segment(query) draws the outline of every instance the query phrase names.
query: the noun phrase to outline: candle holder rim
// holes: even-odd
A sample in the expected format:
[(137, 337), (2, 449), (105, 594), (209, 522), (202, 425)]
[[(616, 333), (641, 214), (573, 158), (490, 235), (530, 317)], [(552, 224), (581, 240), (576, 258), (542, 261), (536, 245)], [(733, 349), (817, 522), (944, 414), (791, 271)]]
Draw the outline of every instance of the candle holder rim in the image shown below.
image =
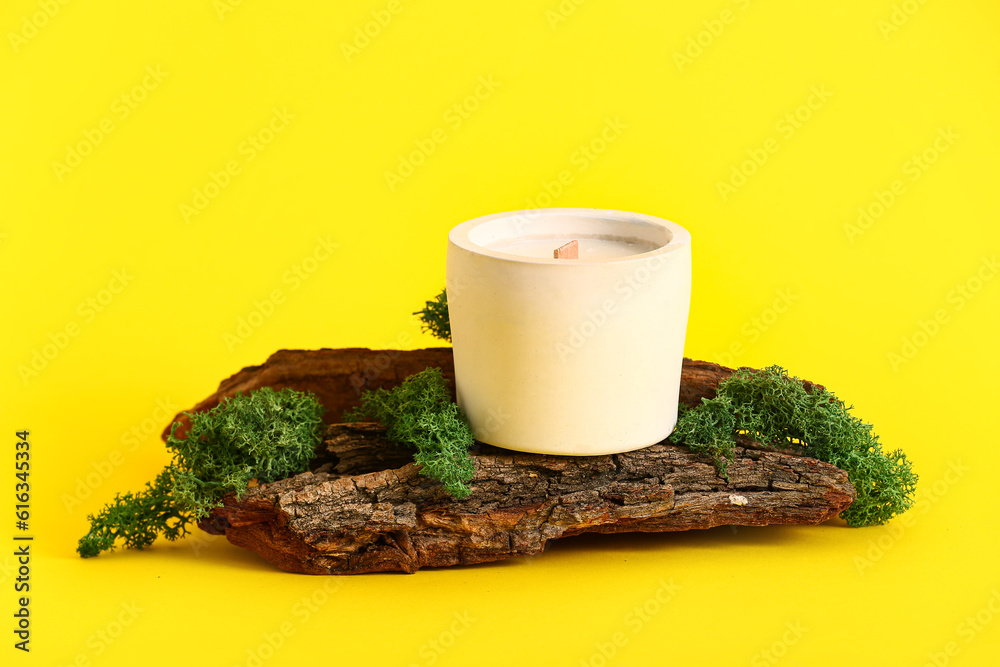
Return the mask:
[[(463, 250), (503, 260), (533, 264), (547, 264), (564, 266), (606, 264), (637, 261), (661, 255), (666, 255), (690, 246), (691, 234), (679, 224), (656, 216), (620, 210), (589, 208), (544, 208), (507, 211), (480, 216), (460, 223), (449, 231), (449, 243)], [(576, 216), (586, 219), (630, 224), (664, 229), (670, 236), (670, 240), (662, 245), (645, 252), (613, 258), (564, 260), (547, 257), (532, 257), (506, 252), (477, 243), (470, 238), (471, 233), (480, 226), (503, 220), (523, 216), (551, 218)], [(581, 234), (580, 238), (625, 238), (618, 235), (598, 236)]]

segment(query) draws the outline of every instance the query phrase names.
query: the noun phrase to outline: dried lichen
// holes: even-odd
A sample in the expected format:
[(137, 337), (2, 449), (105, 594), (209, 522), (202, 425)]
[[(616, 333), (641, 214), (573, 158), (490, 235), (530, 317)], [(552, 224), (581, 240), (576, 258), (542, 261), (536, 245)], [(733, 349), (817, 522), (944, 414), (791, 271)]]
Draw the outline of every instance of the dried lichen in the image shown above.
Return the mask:
[(808, 390), (803, 382), (777, 365), (758, 371), (742, 368), (719, 384), (717, 396), (689, 410), (683, 407), (671, 440), (713, 458), (720, 474), (728, 480), (727, 465), (735, 456), (735, 435), (743, 434), (767, 446), (794, 451), (828, 462), (846, 471), (857, 492), (857, 499), (840, 515), (851, 526), (880, 525), (911, 508), (917, 480), (910, 462), (900, 449), (885, 453), (871, 426), (850, 414), (850, 408), (828, 390), (812, 385)]

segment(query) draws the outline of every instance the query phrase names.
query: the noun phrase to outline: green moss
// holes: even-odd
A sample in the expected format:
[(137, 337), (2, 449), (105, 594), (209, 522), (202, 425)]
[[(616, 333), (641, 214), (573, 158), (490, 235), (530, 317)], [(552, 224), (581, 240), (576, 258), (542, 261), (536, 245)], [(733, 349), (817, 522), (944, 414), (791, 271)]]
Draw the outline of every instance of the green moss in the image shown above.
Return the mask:
[(421, 330), (429, 332), (434, 336), (447, 342), (451, 342), (451, 332), (446, 289), (441, 291), (433, 300), (427, 301), (424, 309), (412, 313), (419, 316), (422, 323)]
[(440, 369), (431, 367), (409, 377), (399, 386), (391, 390), (379, 389), (362, 393), (361, 406), (345, 414), (344, 421), (377, 420), (387, 428), (387, 436), (398, 443), (417, 448), (413, 458), (421, 467), (421, 474), (440, 481), (447, 492), (459, 499), (467, 497), (471, 491), (467, 484), (474, 476), (474, 465), (468, 449), (475, 443), (469, 423), (450, 397)]
[(731, 402), (724, 394), (710, 401), (703, 400), (703, 404), (692, 410), (682, 403), (679, 407), (678, 423), (670, 437), (673, 442), (687, 445), (692, 451), (712, 457), (719, 473), (728, 481), (728, 462), (735, 458), (735, 442), (732, 435), (736, 432), (736, 419)]
[(199, 518), (206, 516), (225, 494), (233, 491), (240, 498), (250, 481), (269, 482), (285, 478), (306, 470), (321, 436), (323, 408), (312, 395), (286, 388), (278, 392), (266, 386), (247, 395), (240, 394), (223, 400), (217, 407), (207, 412), (188, 414), (191, 424), (185, 439), (177, 438), (174, 434), (178, 425), (174, 425), (166, 446), (174, 451), (174, 477), (173, 494), (180, 505), (192, 512)]
[(167, 442), (174, 455), (173, 462), (139, 493), (119, 495), (96, 515), (90, 515), (91, 529), (79, 542), (78, 551), (82, 557), (95, 556), (123, 541), (125, 548), (142, 548), (153, 543), (158, 534), (173, 540), (186, 534), (188, 524), (207, 515), (229, 491), (242, 498), (251, 480), (270, 482), (305, 471), (320, 440), (323, 408), (312, 395), (288, 389), (276, 392), (268, 387), (224, 399), (211, 411), (186, 414), (190, 421), (187, 437), (182, 439), (175, 436), (178, 423), (174, 424)]
[(190, 514), (182, 510), (170, 495), (173, 467), (169, 466), (159, 474), (153, 483), (146, 482), (146, 489), (135, 494), (131, 492), (118, 496), (95, 516), (90, 514), (91, 529), (79, 542), (77, 550), (83, 558), (96, 556), (103, 551), (112, 549), (117, 541), (123, 542), (126, 548), (142, 549), (152, 544), (159, 534), (170, 540), (175, 540), (189, 532), (188, 526), (192, 521)]
[(702, 400), (702, 405), (682, 411), (671, 440), (712, 457), (720, 473), (728, 480), (726, 464), (734, 458), (734, 434), (744, 434), (768, 446), (797, 451), (830, 463), (846, 471), (857, 492), (856, 501), (840, 515), (852, 526), (881, 525), (912, 506), (917, 477), (903, 451), (884, 452), (871, 426), (854, 417), (844, 403), (828, 390), (815, 387), (807, 390), (803, 382), (777, 365), (759, 371), (741, 369), (719, 384), (717, 398)]

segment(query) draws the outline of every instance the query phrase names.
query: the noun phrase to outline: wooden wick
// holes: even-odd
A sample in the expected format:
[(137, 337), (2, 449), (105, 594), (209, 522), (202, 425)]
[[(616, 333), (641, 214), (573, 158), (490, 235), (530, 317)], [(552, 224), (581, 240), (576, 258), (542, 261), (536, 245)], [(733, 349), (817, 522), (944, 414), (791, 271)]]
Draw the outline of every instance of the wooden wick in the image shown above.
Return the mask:
[(578, 259), (578, 251), (579, 245), (577, 240), (573, 240), (554, 250), (553, 255), (554, 259)]

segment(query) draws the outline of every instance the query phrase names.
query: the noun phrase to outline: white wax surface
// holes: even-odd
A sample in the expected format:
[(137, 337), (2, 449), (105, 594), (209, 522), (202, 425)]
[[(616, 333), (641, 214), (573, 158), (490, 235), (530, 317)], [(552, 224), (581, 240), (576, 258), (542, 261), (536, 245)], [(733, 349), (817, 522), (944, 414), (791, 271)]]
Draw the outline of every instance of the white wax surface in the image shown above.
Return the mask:
[(501, 240), (492, 243), (489, 248), (496, 251), (530, 257), (551, 259), (555, 250), (561, 246), (573, 240), (577, 240), (579, 245), (579, 260), (596, 260), (621, 258), (644, 253), (654, 250), (659, 246), (636, 239), (598, 238), (585, 238), (566, 236), (527, 237)]

